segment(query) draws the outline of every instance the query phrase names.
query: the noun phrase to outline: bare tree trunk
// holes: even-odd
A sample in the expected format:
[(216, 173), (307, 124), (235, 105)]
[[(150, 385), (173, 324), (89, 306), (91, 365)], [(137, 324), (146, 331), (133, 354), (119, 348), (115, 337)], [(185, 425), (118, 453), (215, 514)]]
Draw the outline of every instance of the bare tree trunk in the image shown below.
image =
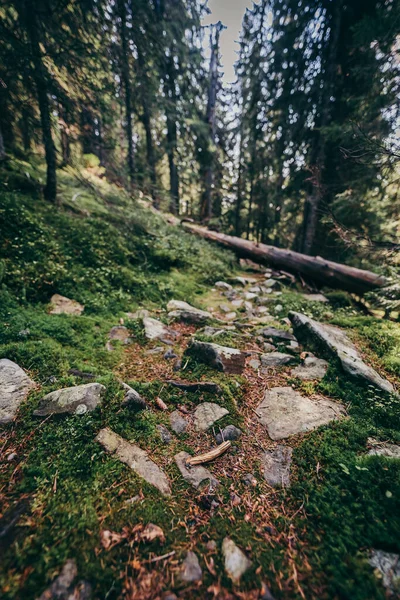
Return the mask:
[(177, 127), (176, 123), (177, 119), (176, 108), (177, 101), (175, 85), (175, 78), (173, 58), (173, 53), (171, 48), (171, 57), (167, 60), (165, 68), (168, 78), (165, 85), (166, 105), (167, 137), (167, 151), (169, 167), (170, 183), (170, 194), (171, 198), (170, 205), (170, 211), (174, 214), (179, 214), (180, 195), (179, 186), (179, 172), (176, 164), (177, 144), (178, 135), (177, 134)]
[(132, 185), (135, 179), (134, 160), (133, 133), (133, 128), (132, 113), (131, 109), (132, 105), (131, 98), (131, 88), (129, 62), (129, 52), (128, 37), (126, 21), (126, 9), (125, 0), (118, 0), (118, 15), (120, 19), (121, 52), (121, 72), (125, 97), (125, 107), (126, 133), (128, 144), (128, 155), (127, 159), (128, 165), (128, 172), (131, 184)]
[(331, 37), (328, 55), (328, 61), (325, 78), (326, 78), (322, 101), (321, 117), (315, 145), (315, 161), (311, 168), (313, 190), (306, 199), (304, 208), (303, 221), (303, 228), (301, 246), (301, 251), (307, 254), (311, 253), (314, 244), (319, 218), (319, 212), (324, 197), (323, 174), (325, 163), (325, 146), (324, 133), (320, 131), (329, 123), (331, 113), (332, 103), (331, 98), (334, 94), (336, 61), (341, 24), (342, 12), (342, 0), (337, 0), (334, 4), (334, 12), (331, 25), (329, 25), (331, 30)]
[(209, 135), (211, 150), (211, 157), (205, 173), (205, 186), (201, 206), (201, 212), (200, 216), (202, 220), (209, 220), (212, 216), (213, 212), (212, 201), (212, 192), (214, 180), (215, 156), (215, 150), (214, 150), (216, 135), (216, 103), (218, 87), (218, 80), (219, 76), (218, 71), (219, 45), (219, 41), (220, 33), (223, 27), (220, 21), (215, 27), (215, 39), (213, 39), (213, 30), (211, 31), (210, 40), (211, 51), (209, 75), (210, 80), (209, 85), (208, 101), (207, 106), (206, 119), (209, 129)]
[(52, 135), (51, 116), (51, 112), (48, 94), (47, 80), (49, 76), (43, 63), (42, 51), (40, 45), (40, 24), (37, 18), (34, 0), (25, 0), (24, 6), (25, 12), (26, 28), (31, 46), (32, 58), (34, 68), (32, 73), (37, 92), (42, 132), (47, 168), (46, 185), (44, 191), (44, 195), (46, 199), (52, 202), (56, 201), (57, 186), (56, 169), (56, 151)]
[(326, 260), (320, 257), (314, 257), (289, 250), (280, 249), (269, 245), (254, 243), (244, 239), (209, 230), (191, 223), (183, 222), (182, 224), (185, 229), (208, 240), (216, 242), (234, 251), (239, 256), (250, 259), (258, 263), (267, 265), (305, 276), (309, 279), (331, 287), (343, 289), (358, 294), (363, 294), (374, 289), (387, 285), (387, 279), (372, 272), (352, 267)]
[(0, 125), (0, 161), (4, 160), (6, 156), (5, 148), (4, 144), (4, 140), (1, 127), (1, 122)]

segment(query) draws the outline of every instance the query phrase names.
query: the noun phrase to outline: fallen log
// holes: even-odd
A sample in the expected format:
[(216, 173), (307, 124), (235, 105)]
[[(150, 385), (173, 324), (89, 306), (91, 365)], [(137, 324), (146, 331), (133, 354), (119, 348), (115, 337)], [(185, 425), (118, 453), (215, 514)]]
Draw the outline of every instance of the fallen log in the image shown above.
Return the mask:
[(259, 243), (259, 244), (237, 237), (209, 230), (195, 224), (183, 221), (182, 225), (184, 229), (210, 241), (214, 241), (234, 251), (239, 257), (248, 258), (258, 263), (263, 264), (304, 276), (311, 280), (329, 287), (341, 289), (361, 295), (367, 292), (387, 285), (387, 279), (370, 271), (364, 270), (334, 262), (318, 257), (310, 256), (289, 250), (282, 249), (272, 246)]

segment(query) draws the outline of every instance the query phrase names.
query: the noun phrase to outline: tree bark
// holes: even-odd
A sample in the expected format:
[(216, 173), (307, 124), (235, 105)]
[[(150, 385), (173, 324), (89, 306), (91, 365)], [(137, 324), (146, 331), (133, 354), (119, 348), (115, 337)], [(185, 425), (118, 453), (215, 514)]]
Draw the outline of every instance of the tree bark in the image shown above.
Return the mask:
[(49, 76), (43, 63), (42, 51), (40, 45), (40, 26), (36, 13), (34, 0), (25, 0), (25, 12), (26, 28), (32, 52), (33, 71), (32, 75), (36, 86), (39, 106), (43, 141), (47, 167), (46, 185), (44, 191), (44, 195), (46, 199), (52, 202), (56, 201), (57, 184), (56, 171), (56, 151), (52, 135), (51, 116), (50, 101), (49, 103), (47, 80)]
[(180, 195), (179, 190), (179, 173), (175, 159), (177, 151), (177, 138), (178, 140), (176, 120), (177, 122), (176, 107), (177, 99), (175, 85), (175, 78), (173, 58), (173, 48), (171, 48), (171, 56), (166, 62), (165, 70), (168, 77), (165, 81), (164, 89), (166, 97), (166, 112), (167, 134), (167, 151), (169, 167), (170, 183), (170, 194), (171, 198), (170, 205), (170, 210), (172, 214), (179, 214)]
[(4, 144), (4, 140), (1, 127), (1, 122), (0, 125), (0, 161), (4, 160), (6, 156), (5, 148)]
[(208, 240), (214, 241), (232, 250), (240, 257), (249, 258), (257, 263), (264, 264), (296, 274), (300, 274), (314, 281), (329, 287), (343, 289), (360, 295), (377, 288), (383, 287), (388, 284), (386, 278), (375, 273), (326, 260), (320, 257), (314, 257), (264, 244), (256, 244), (240, 238), (212, 231), (191, 223), (183, 222), (182, 224), (185, 229)]
[(121, 52), (121, 72), (125, 96), (125, 107), (126, 133), (128, 144), (128, 156), (127, 158), (129, 178), (132, 186), (135, 180), (134, 159), (133, 134), (133, 128), (132, 113), (131, 109), (132, 105), (131, 98), (132, 97), (131, 88), (129, 62), (129, 56), (128, 37), (126, 21), (126, 9), (125, 0), (118, 0), (118, 12), (120, 19)]

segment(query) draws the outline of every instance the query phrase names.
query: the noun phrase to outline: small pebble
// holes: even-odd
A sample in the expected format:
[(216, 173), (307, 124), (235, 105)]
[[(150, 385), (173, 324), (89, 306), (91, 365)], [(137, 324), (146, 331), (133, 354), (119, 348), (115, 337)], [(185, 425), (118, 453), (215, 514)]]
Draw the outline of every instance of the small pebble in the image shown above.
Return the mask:
[(243, 476), (242, 481), (246, 486), (251, 487), (251, 486), (254, 487), (257, 485), (257, 480), (253, 474), (250, 473)]
[(174, 363), (173, 366), (173, 371), (179, 371), (182, 367), (182, 363), (181, 359), (178, 358)]
[(169, 444), (172, 440), (172, 436), (168, 429), (164, 426), (160, 424), (158, 426), (157, 424), (157, 429), (160, 435), (161, 439), (165, 444)]
[(12, 461), (16, 459), (17, 457), (17, 453), (15, 452), (13, 452), (7, 455), (7, 461), (11, 462)]
[(173, 350), (170, 348), (165, 352), (164, 357), (164, 359), (169, 360), (171, 360), (177, 358), (177, 354), (175, 354)]
[(217, 548), (217, 543), (213, 540), (211, 540), (207, 542), (206, 547), (209, 552), (215, 552)]

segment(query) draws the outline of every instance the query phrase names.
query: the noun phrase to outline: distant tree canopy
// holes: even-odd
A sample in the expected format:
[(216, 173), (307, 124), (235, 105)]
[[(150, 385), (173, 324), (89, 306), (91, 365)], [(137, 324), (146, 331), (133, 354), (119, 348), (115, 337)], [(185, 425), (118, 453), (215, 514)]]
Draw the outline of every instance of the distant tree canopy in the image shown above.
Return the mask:
[(399, 55), (400, 9), (396, 0), (261, 0), (244, 14), (234, 85), (222, 85), (219, 45), (224, 26), (220, 23), (206, 29), (200, 24), (207, 8), (196, 0), (4, 0), (0, 7), (0, 160), (8, 154), (38, 152), (46, 157), (47, 173), (44, 196), (55, 203), (57, 192), (57, 167), (82, 164), (82, 155), (95, 155), (109, 178), (132, 190), (140, 189), (152, 197), (154, 206), (189, 215), (248, 238), (309, 253), (329, 255), (347, 251), (343, 233), (355, 228), (361, 236), (391, 241), (397, 229), (386, 225), (388, 217), (397, 224), (398, 192), (395, 161), (386, 160), (391, 137), (399, 126)]

